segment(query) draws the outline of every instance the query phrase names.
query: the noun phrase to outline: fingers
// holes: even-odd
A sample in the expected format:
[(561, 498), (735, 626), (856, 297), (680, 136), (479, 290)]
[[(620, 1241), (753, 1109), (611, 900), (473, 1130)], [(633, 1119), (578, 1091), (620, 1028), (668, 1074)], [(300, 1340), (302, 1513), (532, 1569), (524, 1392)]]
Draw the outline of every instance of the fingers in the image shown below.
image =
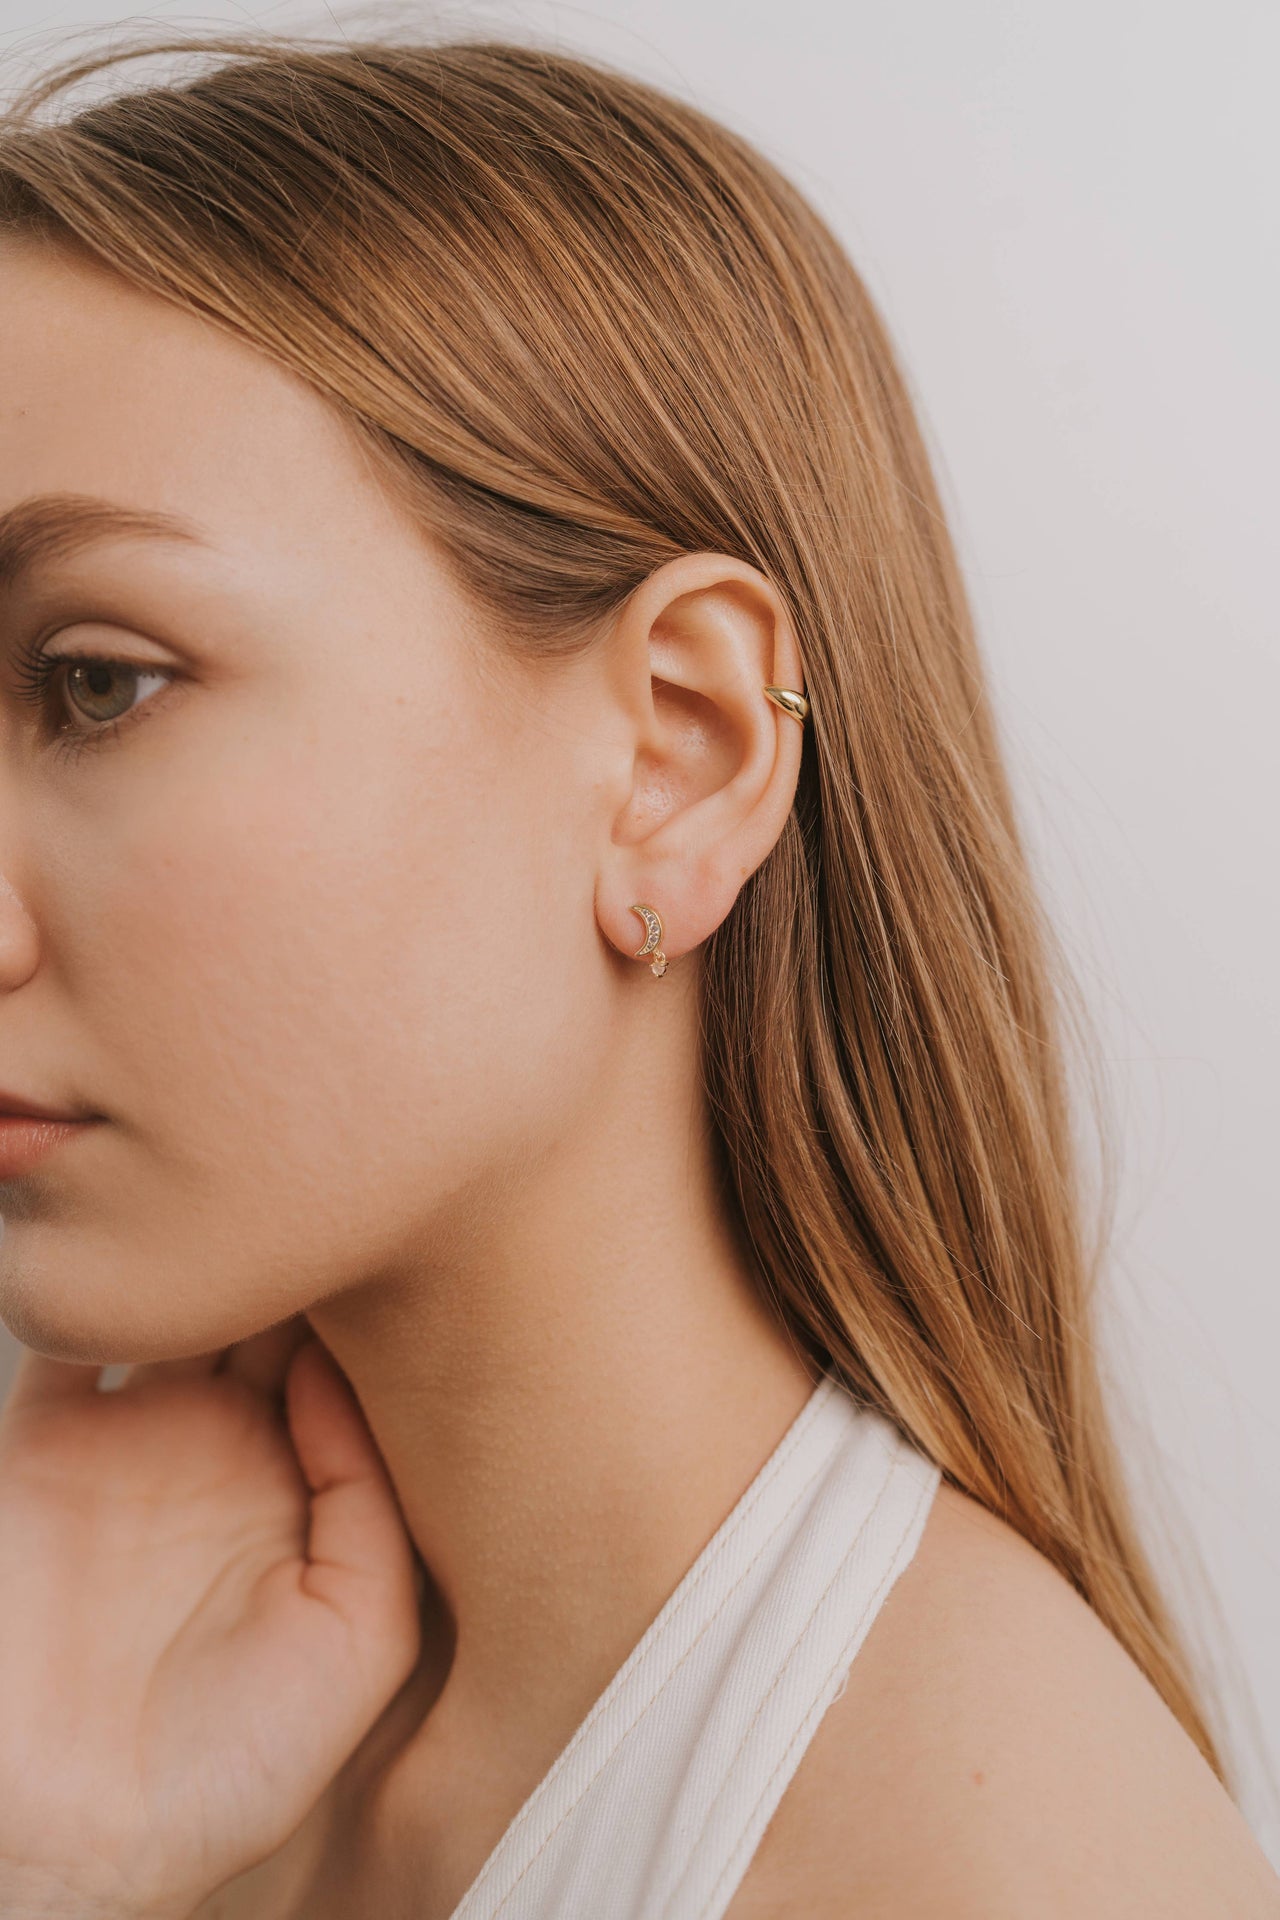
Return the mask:
[(347, 1615), (367, 1613), (375, 1590), (385, 1602), (417, 1608), (417, 1586), (413, 1548), (387, 1471), (350, 1383), (320, 1341), (313, 1337), (297, 1351), (286, 1380), (286, 1409), (295, 1451), (312, 1495), (308, 1554), (308, 1589)]
[(298, 1314), (226, 1349), (224, 1361), (219, 1371), (231, 1374), (266, 1394), (283, 1396), (285, 1379), (294, 1355), (314, 1335), (304, 1315)]

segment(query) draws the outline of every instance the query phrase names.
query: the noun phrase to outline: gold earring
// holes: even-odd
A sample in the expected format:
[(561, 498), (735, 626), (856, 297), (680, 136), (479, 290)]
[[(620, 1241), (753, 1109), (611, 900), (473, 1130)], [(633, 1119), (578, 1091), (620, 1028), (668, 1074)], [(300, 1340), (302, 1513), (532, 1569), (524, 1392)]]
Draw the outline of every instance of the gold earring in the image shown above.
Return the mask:
[(809, 710), (809, 702), (803, 694), (793, 690), (772, 686), (765, 686), (763, 690), (765, 694), (775, 706), (803, 724)]
[(634, 957), (640, 959), (651, 955), (650, 968), (655, 977), (660, 977), (665, 973), (668, 962), (660, 944), (663, 937), (663, 923), (656, 909), (648, 905), (636, 904), (628, 909), (640, 916), (646, 927), (646, 941)]

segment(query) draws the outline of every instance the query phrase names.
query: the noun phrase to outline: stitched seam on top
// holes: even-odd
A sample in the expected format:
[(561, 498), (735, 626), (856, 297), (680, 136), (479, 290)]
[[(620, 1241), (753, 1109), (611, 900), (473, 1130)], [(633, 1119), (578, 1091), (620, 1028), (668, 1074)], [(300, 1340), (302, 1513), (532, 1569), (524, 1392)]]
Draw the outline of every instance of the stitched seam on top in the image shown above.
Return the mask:
[(780, 1515), (747, 1564), (721, 1598), (678, 1661), (663, 1677), (654, 1691), (638, 1710), (610, 1747), (571, 1803), (562, 1813), (532, 1855), (486, 1915), (486, 1920), (495, 1920), (525, 1876), (532, 1868), (560, 1829), (573, 1813), (622, 1745), (670, 1683), (716, 1621), (733, 1595), (755, 1566), (777, 1533), (827, 1467), (832, 1456), (829, 1452), (820, 1459), (789, 1505)]
[[(801, 1720), (802, 1728), (814, 1705), (839, 1669), (848, 1660), (847, 1649), (856, 1638), (869, 1613), (876, 1609), (893, 1576), (899, 1554), (917, 1519), (927, 1497), (931, 1497), (927, 1480), (921, 1487), (909, 1518), (896, 1543), (884, 1573), (864, 1608), (852, 1633), (847, 1636), (840, 1653), (825, 1674), (810, 1699)], [(787, 1763), (801, 1734), (796, 1730), (752, 1805), (727, 1856), (726, 1863), (719, 1875), (712, 1892), (696, 1920), (710, 1920), (727, 1876), (733, 1869), (736, 1856), (745, 1836), (761, 1805), (766, 1799), (779, 1773)], [(753, 1728), (765, 1703), (781, 1679), (786, 1667), (795, 1653), (813, 1617), (854, 1550), (852, 1545), (814, 1609), (799, 1638), (761, 1703), (751, 1723)], [(737, 1765), (751, 1728), (741, 1741), (716, 1797), (718, 1802), (733, 1770)], [(896, 1464), (871, 1511), (875, 1511), (896, 1474)], [(932, 1483), (934, 1492), (937, 1484), (936, 1480)]]
[[(704, 1815), (703, 1830), (713, 1817), (724, 1796), (765, 1707), (783, 1681), (828, 1594), (841, 1577), (888, 1494), (893, 1482), (893, 1467), (890, 1461), (874, 1499), (795, 1636), (785, 1657), (777, 1668), (768, 1687), (759, 1700), (748, 1724), (741, 1734), (733, 1754), (723, 1772), (720, 1784)], [(879, 1587), (868, 1599), (859, 1620), (859, 1626), (879, 1592)]]
[[(700, 1558), (705, 1562), (689, 1570), (676, 1593), (670, 1596), (662, 1611), (639, 1641), (494, 1847), (489, 1860), (508, 1847), (541, 1803), (603, 1712), (607, 1710), (639, 1663), (655, 1653), (752, 1514), (813, 1425), (821, 1408), (841, 1389), (836, 1376), (826, 1374), (752, 1484), (720, 1526), (724, 1537), (707, 1543)], [(727, 1592), (684, 1654), (610, 1748), (582, 1791), (585, 1793), (712, 1624), (786, 1519), (814, 1482), (840, 1443), (834, 1441)], [(560, 1818), (487, 1918), (491, 1920), (577, 1803), (577, 1799)], [(464, 1903), (479, 1886), (490, 1865), (486, 1859), (463, 1899)]]
[(642, 1704), (602, 1758), (573, 1801), (563, 1812), (487, 1916), (487, 1920), (495, 1920), (518, 1886), (603, 1772), (620, 1748), (682, 1667), (717, 1620), (734, 1594), (753, 1569), (780, 1529), (826, 1468), (829, 1459), (827, 1455), (816, 1464), (813, 1471), (775, 1522), (749, 1561), (723, 1595), (677, 1662), (664, 1676), (648, 1699)]

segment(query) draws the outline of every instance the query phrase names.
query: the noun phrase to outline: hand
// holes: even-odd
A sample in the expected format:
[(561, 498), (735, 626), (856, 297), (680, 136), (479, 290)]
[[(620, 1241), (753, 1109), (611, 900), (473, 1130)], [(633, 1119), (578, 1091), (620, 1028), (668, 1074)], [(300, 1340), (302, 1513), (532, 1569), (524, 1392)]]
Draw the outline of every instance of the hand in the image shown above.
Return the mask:
[(388, 1476), (347, 1379), (301, 1319), (200, 1359), (135, 1368), (119, 1391), (97, 1391), (99, 1369), (27, 1353), (0, 1419), (0, 1914), (187, 1915), (218, 1887), (278, 1849), (300, 1823), (416, 1665), (420, 1637), (415, 1558)]

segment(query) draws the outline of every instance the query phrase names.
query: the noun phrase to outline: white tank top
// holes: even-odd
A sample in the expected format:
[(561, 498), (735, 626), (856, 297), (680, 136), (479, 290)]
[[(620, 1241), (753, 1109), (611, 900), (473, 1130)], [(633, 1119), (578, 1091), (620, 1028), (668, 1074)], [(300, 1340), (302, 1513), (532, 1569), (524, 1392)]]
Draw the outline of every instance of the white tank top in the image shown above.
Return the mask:
[(856, 1401), (834, 1374), (826, 1374), (738, 1503), (706, 1545), (497, 1843), (458, 1905), (451, 1920), (720, 1920), (826, 1708), (843, 1689), (849, 1668), (893, 1582), (913, 1557), (942, 1475), (887, 1418)]

